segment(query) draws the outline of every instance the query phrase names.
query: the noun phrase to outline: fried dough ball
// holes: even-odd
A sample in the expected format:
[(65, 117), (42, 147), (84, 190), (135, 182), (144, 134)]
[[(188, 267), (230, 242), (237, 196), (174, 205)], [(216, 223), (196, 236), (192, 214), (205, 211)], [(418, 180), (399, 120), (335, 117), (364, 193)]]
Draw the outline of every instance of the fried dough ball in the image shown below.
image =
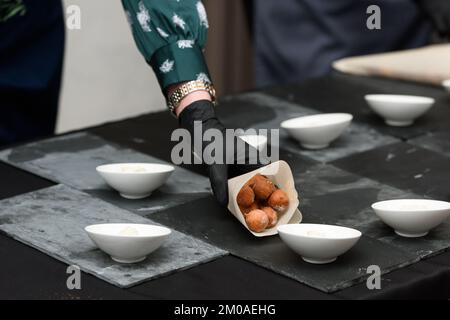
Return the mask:
[(289, 199), (287, 194), (283, 190), (279, 189), (272, 193), (268, 200), (268, 205), (274, 209), (279, 212), (286, 210), (289, 205)]
[(260, 180), (256, 181), (253, 187), (253, 190), (255, 194), (256, 199), (263, 201), (267, 200), (276, 189), (276, 187), (270, 180), (266, 179), (258, 179)]
[(255, 195), (252, 189), (248, 186), (244, 185), (237, 195), (237, 202), (239, 206), (248, 207), (253, 204), (255, 199)]
[(269, 223), (269, 219), (267, 215), (264, 211), (257, 209), (258, 210), (253, 210), (249, 212), (249, 213), (245, 215), (245, 219), (246, 223), (250, 230), (254, 231), (255, 232), (263, 232), (267, 227)]
[(256, 182), (259, 181), (263, 181), (267, 180), (267, 177), (264, 176), (260, 174), (258, 174), (254, 176), (245, 184), (251, 187), (252, 188), (253, 188)]
[(247, 207), (243, 206), (239, 206), (239, 207), (241, 211), (244, 215), (249, 213), (249, 212), (254, 210), (259, 209), (259, 207), (257, 203), (255, 202), (251, 204), (251, 205)]
[(275, 226), (277, 224), (278, 220), (278, 216), (276, 212), (273, 208), (269, 207), (265, 207), (261, 209), (261, 210), (265, 212), (268, 217), (269, 221), (267, 228), (271, 228)]

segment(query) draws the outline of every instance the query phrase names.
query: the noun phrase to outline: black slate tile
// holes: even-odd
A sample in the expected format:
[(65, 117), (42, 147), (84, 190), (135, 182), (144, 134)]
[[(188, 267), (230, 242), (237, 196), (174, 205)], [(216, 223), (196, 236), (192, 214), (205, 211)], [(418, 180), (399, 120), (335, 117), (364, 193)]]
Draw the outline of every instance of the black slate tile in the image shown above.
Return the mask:
[(124, 199), (115, 191), (109, 187), (95, 170), (98, 165), (110, 163), (146, 162), (153, 163), (166, 163), (159, 159), (115, 144), (88, 133), (76, 133), (36, 142), (1, 151), (0, 159), (18, 167), (56, 182), (71, 186), (79, 190), (84, 190), (101, 198), (141, 215), (154, 211), (161, 210), (169, 206), (178, 205), (191, 200), (207, 196), (210, 191), (209, 180), (205, 177), (181, 168), (177, 167), (164, 185), (160, 187), (153, 197), (149, 197), (135, 202)]
[(174, 129), (178, 128), (178, 122), (169, 112), (164, 111), (144, 115), (135, 118), (127, 119), (123, 121), (115, 122), (88, 129), (87, 131), (103, 138), (107, 140), (121, 145), (153, 156), (169, 162), (171, 158), (171, 152), (172, 148), (176, 143), (171, 141), (171, 135)]
[[(228, 251), (234, 255), (313, 287), (326, 292), (332, 292), (345, 288), (363, 280), (366, 276), (366, 269), (369, 265), (378, 264), (385, 273), (397, 268), (414, 262), (418, 259), (414, 256), (383, 243), (364, 236), (355, 247), (332, 264), (319, 266), (306, 263), (283, 243), (278, 236), (259, 238), (253, 236), (225, 209), (220, 207), (211, 199), (203, 199), (151, 215), (152, 219), (173, 228), (187, 233)], [(304, 214), (305, 221), (317, 221), (317, 218), (309, 214)]]
[(313, 166), (318, 164), (319, 162), (316, 161), (307, 157), (288, 151), (284, 149), (280, 149), (279, 152), (279, 156), (280, 160), (282, 160), (286, 161), (289, 165), (292, 171), (292, 172), (296, 172), (300, 173), (305, 171), (309, 168)]
[[(166, 161), (171, 161), (171, 151), (176, 142), (171, 142), (171, 135), (173, 131), (178, 128), (178, 121), (166, 111), (143, 115), (138, 117), (91, 128), (88, 131), (113, 142), (159, 158)], [(274, 113), (270, 108), (262, 106), (249, 102), (235, 101), (233, 96), (229, 96), (220, 99), (220, 103), (216, 110), (217, 116), (227, 128), (246, 128), (250, 127), (255, 123), (269, 120), (273, 117)], [(199, 173), (204, 173), (198, 167), (186, 166), (188, 168)]]
[[(115, 122), (96, 127), (89, 128), (88, 131), (97, 135), (125, 146), (136, 147), (138, 151), (140, 147), (144, 147), (143, 152), (151, 150), (151, 154), (157, 156), (166, 160), (170, 158), (170, 137), (173, 131), (178, 128), (178, 120), (171, 116), (168, 111), (163, 111), (143, 115), (133, 118)], [(271, 108), (259, 105), (250, 101), (242, 101), (237, 99), (239, 95), (234, 96), (227, 96), (220, 98), (219, 105), (215, 108), (217, 116), (227, 128), (245, 128), (250, 127), (254, 124), (260, 122), (269, 121), (275, 114)]]
[[(171, 153), (173, 148), (178, 142), (171, 142), (171, 136), (173, 131), (178, 128), (178, 121), (166, 111), (153, 113), (122, 121), (112, 123), (89, 129), (88, 131), (107, 140), (158, 158), (171, 163)], [(262, 106), (249, 102), (235, 101), (233, 96), (221, 98), (221, 104), (216, 108), (216, 112), (219, 118), (227, 128), (244, 129), (252, 127), (254, 123), (261, 121), (266, 121), (272, 118), (275, 113), (270, 108)], [(201, 166), (189, 165), (181, 165), (181, 167), (202, 175), (206, 175), (205, 169)]]
[(20, 241), (70, 265), (78, 265), (82, 270), (120, 287), (129, 287), (150, 279), (182, 270), (223, 256), (227, 253), (200, 240), (179, 232), (172, 232), (164, 244), (147, 259), (138, 264), (126, 265), (115, 262), (106, 254), (98, 249), (83, 229), (87, 226), (100, 223), (128, 223), (155, 224), (155, 222), (92, 197), (87, 194), (63, 185), (58, 185), (52, 187), (0, 201), (0, 231)]
[[(264, 94), (253, 92), (232, 96), (224, 97), (216, 111), (219, 118), (227, 128), (251, 129), (280, 129), (280, 123), (288, 118), (320, 113), (320, 111), (309, 108)], [(177, 121), (165, 112), (159, 112), (91, 129), (89, 131), (108, 140), (159, 158), (166, 161), (170, 161), (171, 150), (176, 143), (170, 141), (172, 131), (177, 128)], [(280, 141), (274, 145), (299, 156), (322, 162), (328, 162), (359, 152), (366, 151), (380, 146), (397, 142), (394, 138), (380, 133), (364, 124), (353, 123), (344, 135), (334, 142), (327, 149), (314, 151), (302, 149), (299, 144), (288, 136), (287, 132), (280, 130)], [(201, 167), (185, 165), (183, 167), (200, 174), (205, 174)]]
[(417, 238), (407, 238), (399, 236), (395, 233), (393, 229), (386, 225), (381, 220), (377, 220), (366, 223), (368, 224), (359, 226), (359, 230), (361, 231), (366, 235), (372, 238), (400, 249), (421, 258), (425, 258), (436, 255), (450, 248), (450, 221), (442, 224), (429, 232), (429, 234), (423, 237)]
[(303, 172), (295, 175), (296, 186), (302, 197), (300, 204), (301, 210), (306, 218), (304, 222), (334, 224), (355, 228), (361, 231), (364, 235), (409, 253), (419, 259), (435, 255), (450, 248), (450, 223), (445, 223), (433, 230), (425, 237), (417, 239), (407, 239), (396, 235), (392, 229), (379, 220), (371, 208), (371, 204), (378, 201), (402, 198), (417, 198), (417, 195), (347, 172), (330, 165), (316, 165)]
[(217, 116), (227, 128), (249, 128), (258, 123), (261, 123), (269, 121), (276, 117), (276, 112), (272, 108), (260, 104), (254, 101), (241, 99), (241, 95), (234, 96), (227, 96), (222, 98), (219, 105), (216, 109)]
[(336, 224), (344, 226), (357, 228), (370, 222), (379, 221), (371, 208), (371, 204), (378, 201), (400, 198), (411, 197), (415, 197), (415, 195), (348, 172), (335, 167), (331, 165), (324, 165), (322, 164), (310, 167), (304, 172), (295, 172), (294, 177), (297, 189), (301, 198), (300, 207), (305, 217), (311, 216), (317, 219), (314, 223), (319, 223)]
[[(272, 141), (275, 145), (292, 153), (326, 163), (356, 153), (365, 151), (397, 142), (399, 140), (383, 134), (365, 124), (352, 122), (348, 129), (336, 140), (332, 142), (328, 148), (317, 150), (307, 150), (300, 146), (298, 142), (290, 137), (286, 130), (280, 128), (280, 124), (285, 120), (297, 117), (321, 113), (321, 111), (316, 110), (284, 100), (262, 93), (255, 92), (238, 95), (233, 99), (234, 103), (240, 104), (244, 104), (248, 103), (262, 107), (269, 107), (273, 112), (273, 116), (268, 120), (252, 124), (253, 129), (271, 129), (279, 130), (279, 141)], [(233, 118), (238, 118), (240, 114), (234, 114)]]
[(367, 177), (385, 184), (393, 186), (406, 191), (414, 193), (421, 197), (432, 198), (439, 200), (450, 201), (450, 161), (447, 157), (435, 152), (431, 151), (406, 143), (398, 143), (366, 152), (358, 154), (333, 162), (334, 165), (356, 174)]
[(450, 286), (448, 285), (450, 278), (450, 252), (446, 252), (441, 254), (383, 275), (381, 278), (381, 289), (368, 290), (366, 283), (361, 283), (345, 290), (336, 293), (335, 296), (345, 299), (365, 299), (400, 300), (410, 299), (425, 300), (439, 300), (448, 298), (450, 295)]
[(408, 141), (408, 143), (433, 151), (446, 156), (450, 158), (450, 130), (448, 131), (443, 131), (431, 133)]
[[(419, 84), (379, 78), (354, 76), (335, 73), (327, 76), (310, 80), (300, 84), (294, 84), (280, 87), (266, 88), (263, 92), (325, 112), (348, 112), (353, 114), (356, 120), (367, 124), (383, 133), (404, 139), (416, 137), (435, 130), (450, 129), (450, 124), (448, 120), (450, 116), (450, 99), (447, 93), (441, 88)], [(416, 121), (414, 126), (403, 128), (396, 128), (385, 125), (383, 120), (372, 112), (364, 99), (365, 94), (398, 94), (430, 96), (436, 99), (436, 104), (428, 113)]]

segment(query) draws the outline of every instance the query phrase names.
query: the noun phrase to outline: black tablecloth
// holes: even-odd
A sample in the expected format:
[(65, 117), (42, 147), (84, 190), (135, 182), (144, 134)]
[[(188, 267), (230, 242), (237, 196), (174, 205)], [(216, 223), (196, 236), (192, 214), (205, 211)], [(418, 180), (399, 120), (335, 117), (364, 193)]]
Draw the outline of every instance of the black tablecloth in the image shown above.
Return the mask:
[[(361, 299), (450, 298), (450, 251), (382, 276), (382, 290), (368, 290), (365, 282), (329, 295), (232, 256), (227, 256), (200, 266), (142, 284), (129, 289), (120, 289), (88, 274), (82, 274), (82, 290), (67, 290), (67, 266), (32, 248), (0, 234), (0, 298), (5, 299), (206, 299)], [(450, 110), (450, 99), (441, 89), (385, 80), (354, 77), (339, 75), (331, 75), (324, 78), (312, 80), (303, 84), (264, 90), (266, 93), (325, 111), (335, 108), (340, 111), (347, 110), (355, 114), (358, 121), (369, 122), (392, 135), (408, 139), (448, 128), (450, 111), (446, 109), (439, 114), (421, 121), (413, 132), (409, 131), (408, 136), (403, 136), (402, 131), (384, 127), (380, 121), (366, 114), (362, 98), (365, 93), (377, 91), (382, 92), (421, 94), (436, 97), (439, 105), (447, 105)], [(177, 122), (165, 111), (89, 129), (88, 131), (113, 141), (170, 161), (170, 135)], [(51, 182), (4, 164), (0, 163), (0, 199), (51, 186)], [(240, 106), (231, 99), (226, 103), (238, 110)], [(148, 137), (145, 143), (131, 137)], [(441, 117), (440, 122), (432, 117)]]

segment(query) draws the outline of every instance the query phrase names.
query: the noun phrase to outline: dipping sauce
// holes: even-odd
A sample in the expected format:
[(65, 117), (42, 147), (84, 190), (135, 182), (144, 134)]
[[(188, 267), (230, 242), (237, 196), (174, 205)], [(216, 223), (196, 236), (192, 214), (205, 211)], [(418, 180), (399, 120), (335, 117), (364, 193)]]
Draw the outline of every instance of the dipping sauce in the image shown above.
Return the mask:
[(142, 166), (134, 165), (125, 165), (120, 167), (120, 171), (123, 173), (143, 173), (147, 172), (146, 168)]
[(127, 226), (119, 232), (119, 235), (124, 236), (135, 236), (139, 235), (139, 233), (137, 229), (133, 227), (129, 226)]
[(327, 233), (320, 231), (313, 230), (311, 231), (307, 231), (306, 234), (307, 236), (316, 237), (321, 237), (325, 238), (327, 237)]

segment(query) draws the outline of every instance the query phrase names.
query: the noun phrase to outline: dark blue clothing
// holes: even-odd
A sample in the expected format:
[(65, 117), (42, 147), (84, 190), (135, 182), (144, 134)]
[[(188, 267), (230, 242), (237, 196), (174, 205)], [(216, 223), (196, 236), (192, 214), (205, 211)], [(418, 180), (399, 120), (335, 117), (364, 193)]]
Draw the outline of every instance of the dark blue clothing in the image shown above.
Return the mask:
[[(260, 0), (255, 0), (254, 5), (254, 22), (256, 66), (256, 81), (259, 86), (296, 82), (312, 77), (320, 76), (330, 72), (332, 61), (345, 57), (397, 50), (422, 46), (428, 43), (431, 32), (431, 25), (420, 11), (415, 0)], [(366, 26), (367, 15), (366, 10), (372, 3), (381, 7), (381, 30), (369, 30)]]
[(24, 16), (16, 16), (0, 24), (0, 145), (52, 134), (55, 127), (63, 61), (65, 28), (61, 0), (23, 0), (28, 10)]

